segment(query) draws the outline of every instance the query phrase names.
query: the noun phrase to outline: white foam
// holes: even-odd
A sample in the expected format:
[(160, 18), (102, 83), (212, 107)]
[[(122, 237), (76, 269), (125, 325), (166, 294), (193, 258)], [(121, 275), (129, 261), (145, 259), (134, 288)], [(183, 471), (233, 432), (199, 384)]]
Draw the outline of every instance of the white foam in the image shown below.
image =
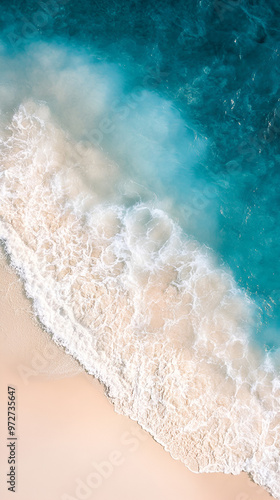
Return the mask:
[[(262, 356), (253, 350), (249, 343), (253, 306), (245, 295), (239, 291), (230, 275), (217, 267), (208, 251), (186, 237), (168, 215), (154, 204), (139, 203), (127, 209), (122, 203), (101, 202), (108, 195), (106, 183), (109, 165), (114, 169), (114, 182), (121, 175), (117, 166), (92, 148), (87, 148), (84, 154), (79, 151), (79, 169), (76, 163), (77, 144), (56, 124), (46, 106), (29, 102), (19, 107), (1, 143), (0, 212), (0, 234), (12, 259), (12, 263), (24, 281), (27, 294), (33, 299), (35, 312), (57, 343), (64, 346), (85, 368), (105, 385), (109, 397), (118, 411), (137, 421), (176, 458), (195, 472), (223, 472), (237, 474), (243, 470), (251, 474), (254, 480), (280, 499), (280, 382), (278, 376), (265, 368)], [(94, 173), (90, 183), (84, 178), (85, 166), (90, 164)]]

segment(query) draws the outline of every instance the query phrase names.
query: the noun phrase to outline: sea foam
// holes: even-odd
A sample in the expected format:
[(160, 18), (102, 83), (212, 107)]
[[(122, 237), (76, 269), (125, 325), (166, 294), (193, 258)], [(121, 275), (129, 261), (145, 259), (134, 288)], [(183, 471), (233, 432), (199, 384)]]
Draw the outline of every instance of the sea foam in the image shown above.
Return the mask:
[[(2, 130), (0, 192), (0, 236), (15, 268), (24, 282), (27, 295), (32, 298), (35, 312), (55, 342), (77, 359), (87, 371), (102, 382), (117, 411), (135, 420), (174, 456), (195, 472), (249, 473), (254, 480), (280, 499), (280, 381), (278, 376), (266, 366), (264, 358), (250, 344), (249, 337), (253, 323), (254, 305), (236, 285), (230, 274), (217, 266), (210, 252), (183, 233), (177, 223), (153, 200), (139, 200), (129, 206), (111, 192), (110, 185), (116, 185), (121, 174), (118, 164), (94, 147), (81, 148), (75, 137), (64, 130), (45, 104), (29, 100), (20, 105), (7, 128)], [(90, 183), (86, 174), (90, 163)]]

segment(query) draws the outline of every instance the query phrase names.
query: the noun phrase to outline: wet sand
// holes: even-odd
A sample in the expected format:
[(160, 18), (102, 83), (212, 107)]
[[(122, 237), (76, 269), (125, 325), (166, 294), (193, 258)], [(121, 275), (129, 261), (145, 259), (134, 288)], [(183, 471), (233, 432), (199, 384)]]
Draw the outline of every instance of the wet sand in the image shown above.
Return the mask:
[(11, 499), (11, 492), (7, 491), (6, 475), (8, 471), (7, 424), (7, 385), (16, 386), (16, 434), (18, 438), (16, 448), (16, 493), (14, 497), (20, 500), (72, 500), (76, 499), (119, 500), (186, 500), (267, 500), (272, 497), (243, 474), (236, 476), (221, 474), (193, 474), (181, 463), (172, 459), (170, 455), (133, 421), (116, 413), (112, 405), (107, 399), (100, 384), (81, 369), (62, 349), (55, 345), (33, 317), (30, 303), (23, 293), (21, 284), (15, 274), (9, 269), (2, 255), (0, 261), (0, 308), (1, 312), (0, 333), (1, 339), (0, 368), (1, 372), (0, 383), (1, 404), (0, 417), (0, 436), (1, 440), (0, 465), (1, 474), (0, 487), (0, 499), (5, 500)]

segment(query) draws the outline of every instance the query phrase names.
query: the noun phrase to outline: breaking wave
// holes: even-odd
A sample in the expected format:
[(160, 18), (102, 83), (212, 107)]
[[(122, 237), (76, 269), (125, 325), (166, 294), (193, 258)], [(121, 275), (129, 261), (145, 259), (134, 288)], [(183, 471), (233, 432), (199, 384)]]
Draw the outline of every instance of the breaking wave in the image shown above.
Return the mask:
[[(15, 268), (24, 282), (27, 295), (33, 300), (34, 310), (53, 339), (80, 362), (86, 370), (102, 382), (117, 411), (135, 420), (169, 451), (174, 458), (179, 459), (193, 472), (247, 473), (280, 500), (280, 380), (274, 368), (250, 341), (251, 332), (254, 327), (254, 304), (237, 286), (229, 272), (218, 265), (210, 251), (185, 234), (163, 204), (149, 194), (151, 186), (144, 182), (147, 171), (133, 185), (138, 187), (128, 199), (123, 189), (128, 172), (106, 153), (89, 142), (81, 142), (78, 132), (83, 119), (83, 110), (73, 116), (78, 106), (62, 111), (66, 100), (60, 99), (60, 107), (55, 114), (56, 103), (37, 102), (36, 95), (21, 103), (13, 114), (5, 114), (7, 126), (2, 128), (0, 194), (0, 236)], [(58, 87), (61, 82), (58, 72), (52, 84)], [(102, 100), (96, 103), (102, 108)]]

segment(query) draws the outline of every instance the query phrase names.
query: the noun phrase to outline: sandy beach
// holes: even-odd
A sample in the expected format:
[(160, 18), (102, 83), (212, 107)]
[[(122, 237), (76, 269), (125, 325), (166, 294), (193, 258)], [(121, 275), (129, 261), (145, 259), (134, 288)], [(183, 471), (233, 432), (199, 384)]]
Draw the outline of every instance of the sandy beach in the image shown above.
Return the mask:
[(16, 449), (16, 499), (21, 500), (70, 500), (76, 499), (119, 500), (135, 499), (187, 500), (266, 500), (271, 496), (243, 474), (236, 476), (221, 474), (193, 474), (183, 464), (175, 460), (133, 421), (116, 413), (112, 405), (107, 399), (101, 386), (98, 382), (81, 370), (78, 364), (52, 342), (33, 317), (29, 300), (24, 296), (21, 283), (13, 271), (9, 268), (1, 254), (1, 303), (1, 410), (0, 421), (1, 443), (0, 466), (2, 473), (0, 485), (0, 495), (3, 500), (9, 499), (11, 494), (8, 490), (5, 478), (8, 471), (7, 424), (7, 385), (16, 387), (16, 434), (18, 438)]

